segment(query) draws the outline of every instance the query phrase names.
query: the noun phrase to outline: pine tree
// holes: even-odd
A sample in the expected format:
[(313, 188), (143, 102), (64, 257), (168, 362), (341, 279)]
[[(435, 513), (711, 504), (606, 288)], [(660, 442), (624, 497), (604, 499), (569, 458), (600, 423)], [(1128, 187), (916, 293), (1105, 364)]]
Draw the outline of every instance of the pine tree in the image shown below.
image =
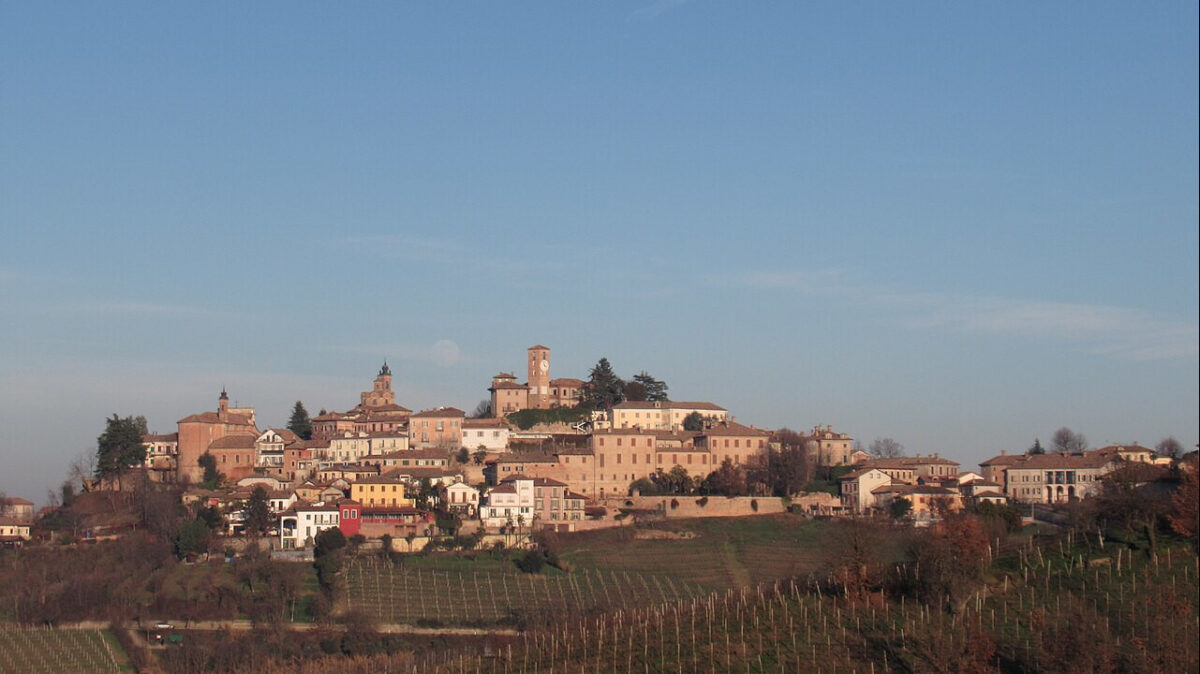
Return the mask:
[(1028, 454), (1033, 455), (1038, 455), (1045, 454), (1045, 450), (1040, 443), (1040, 439), (1035, 438), (1035, 442), (1027, 451)]
[(645, 397), (644, 400), (652, 402), (662, 402), (669, 401), (667, 393), (669, 387), (665, 382), (655, 378), (644, 370), (633, 376), (632, 380), (643, 387)]
[(287, 428), (304, 440), (310, 440), (312, 436), (312, 430), (311, 421), (307, 412), (302, 402), (298, 400), (295, 404)]
[(143, 439), (143, 432), (138, 420), (132, 417), (121, 418), (114, 413), (111, 418), (106, 420), (105, 431), (97, 438), (96, 476), (102, 478), (116, 476), (119, 489), (121, 473), (126, 469), (140, 464), (145, 460), (146, 448)]
[(584, 401), (595, 409), (608, 409), (624, 400), (624, 381), (616, 375), (607, 358), (601, 358), (597, 364), (590, 372), (589, 381), (584, 385)]

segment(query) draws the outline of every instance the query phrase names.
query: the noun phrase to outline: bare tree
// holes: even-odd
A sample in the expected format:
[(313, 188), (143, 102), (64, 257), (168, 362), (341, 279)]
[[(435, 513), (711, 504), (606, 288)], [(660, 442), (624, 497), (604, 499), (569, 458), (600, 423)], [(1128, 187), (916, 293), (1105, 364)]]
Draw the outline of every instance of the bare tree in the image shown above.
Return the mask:
[(1084, 452), (1088, 447), (1088, 442), (1085, 436), (1081, 433), (1077, 433), (1066, 427), (1063, 427), (1054, 432), (1052, 439), (1053, 446), (1056, 451), (1077, 454)]
[(877, 458), (895, 458), (905, 456), (905, 450), (904, 446), (892, 438), (887, 437), (877, 438), (870, 443), (868, 453)]
[(1173, 436), (1168, 436), (1160, 441), (1156, 446), (1156, 450), (1159, 454), (1173, 459), (1177, 459), (1181, 456), (1183, 448), (1182, 443)]

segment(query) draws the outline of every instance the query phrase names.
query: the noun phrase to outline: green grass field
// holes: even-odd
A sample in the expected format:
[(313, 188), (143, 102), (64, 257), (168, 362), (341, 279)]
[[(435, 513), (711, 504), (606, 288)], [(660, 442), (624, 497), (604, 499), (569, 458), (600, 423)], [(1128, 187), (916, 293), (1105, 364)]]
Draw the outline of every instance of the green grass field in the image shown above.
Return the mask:
[(0, 674), (83, 674), (126, 671), (127, 662), (120, 648), (111, 637), (101, 630), (73, 630), (18, 627), (10, 624), (0, 626)]

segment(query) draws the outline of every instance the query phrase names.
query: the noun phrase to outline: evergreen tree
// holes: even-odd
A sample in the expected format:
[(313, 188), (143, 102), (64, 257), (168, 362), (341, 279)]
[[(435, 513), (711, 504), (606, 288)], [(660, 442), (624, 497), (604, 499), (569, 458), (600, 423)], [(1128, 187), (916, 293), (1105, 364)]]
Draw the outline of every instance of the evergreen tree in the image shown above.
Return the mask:
[(106, 420), (105, 430), (97, 439), (97, 456), (95, 472), (97, 477), (104, 478), (116, 476), (119, 489), (121, 473), (128, 468), (139, 465), (145, 460), (146, 448), (143, 439), (144, 418), (141, 422), (132, 417), (119, 418), (115, 413), (111, 418)]
[(215, 457), (207, 451), (198, 458), (198, 465), (203, 469), (202, 484), (206, 489), (215, 489), (224, 479), (224, 475), (218, 471)]
[(247, 532), (252, 532), (256, 534), (265, 534), (272, 522), (272, 517), (270, 512), (268, 495), (264, 487), (260, 485), (254, 488), (246, 505), (245, 524)]
[(644, 370), (633, 376), (632, 381), (641, 385), (644, 393), (644, 400), (654, 402), (664, 402), (669, 401), (667, 393), (669, 387), (666, 383), (655, 378)]
[(597, 364), (592, 369), (589, 376), (589, 380), (584, 386), (584, 401), (595, 409), (609, 409), (614, 405), (624, 401), (625, 382), (617, 376), (607, 358), (601, 358)]
[(287, 428), (304, 440), (310, 440), (312, 436), (312, 429), (310, 417), (301, 401), (297, 400), (294, 406)]
[(1030, 455), (1038, 455), (1045, 454), (1045, 450), (1040, 443), (1040, 439), (1035, 438), (1035, 443), (1026, 451)]

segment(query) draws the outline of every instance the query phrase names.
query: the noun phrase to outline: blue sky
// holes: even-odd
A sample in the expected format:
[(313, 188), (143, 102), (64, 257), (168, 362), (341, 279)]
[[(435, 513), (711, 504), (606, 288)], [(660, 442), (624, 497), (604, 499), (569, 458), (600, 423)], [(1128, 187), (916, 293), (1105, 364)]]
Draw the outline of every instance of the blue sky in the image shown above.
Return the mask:
[(225, 4), (201, 6), (8, 3), (0, 6), (0, 351), (0, 491), (40, 500), (78, 454), (91, 450), (108, 414), (145, 414), (160, 432), (187, 414), (213, 408), (222, 384), (266, 424), (282, 425), (296, 398), (314, 410), (349, 408), (386, 356), (396, 372), (400, 402), (415, 409), (441, 404), (473, 408), (496, 370), (521, 370), (526, 346), (541, 342), (553, 348), (553, 376), (582, 376), (603, 355), (625, 376), (644, 369), (669, 382), (674, 398), (718, 401), (747, 424), (804, 428), (826, 422), (865, 441), (891, 435), (913, 452), (941, 452), (969, 466), (1002, 450), (1018, 451), (1066, 424), (1099, 443), (1198, 439), (1198, 18), (1195, 3), (917, 4), (694, 2), (529, 3)]

